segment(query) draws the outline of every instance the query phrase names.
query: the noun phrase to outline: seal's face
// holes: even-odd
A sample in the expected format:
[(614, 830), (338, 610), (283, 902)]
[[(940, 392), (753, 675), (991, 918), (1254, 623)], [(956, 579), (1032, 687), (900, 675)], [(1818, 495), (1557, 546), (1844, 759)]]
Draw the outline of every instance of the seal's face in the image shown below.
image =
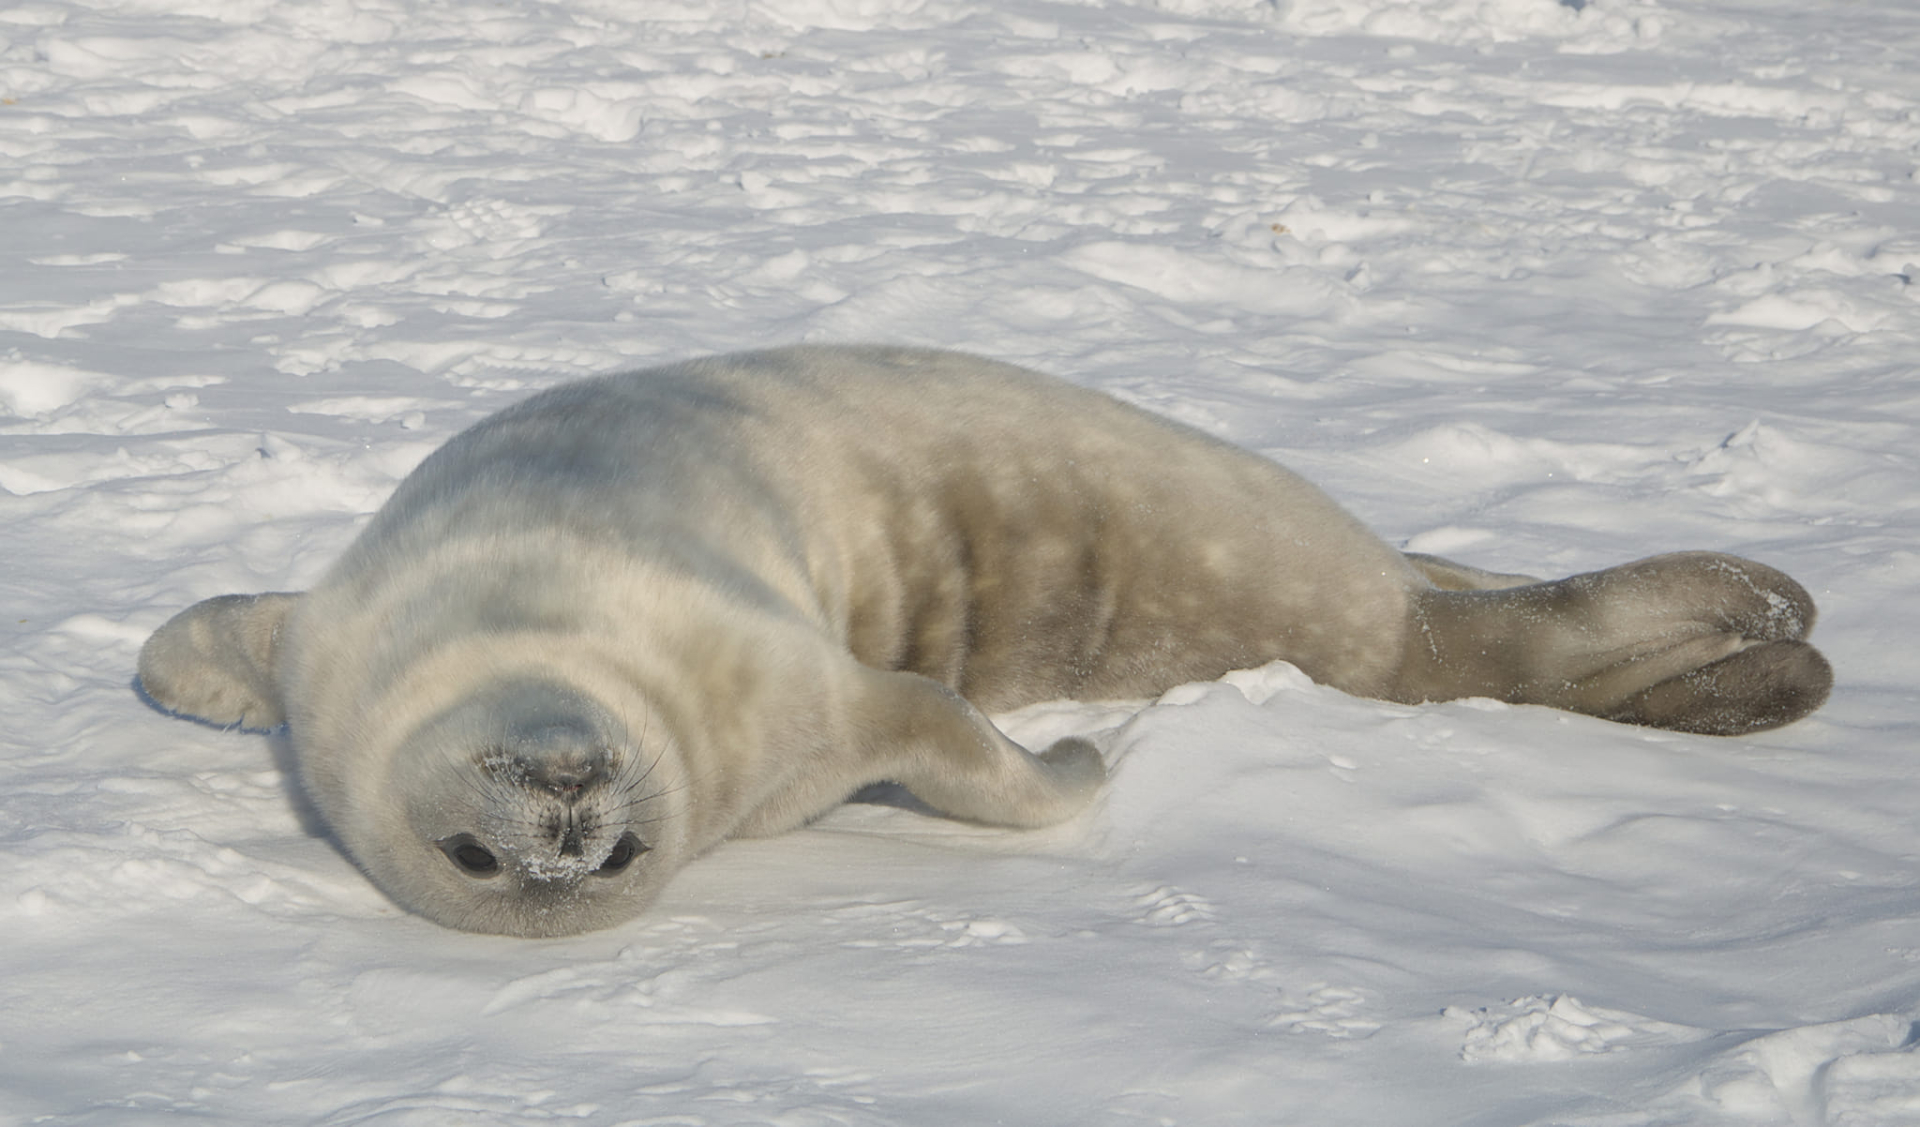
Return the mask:
[(651, 847), (629, 824), (635, 810), (647, 797), (648, 770), (626, 770), (634, 758), (605, 747), (579, 748), (573, 732), (565, 729), (543, 734), (541, 746), (486, 750), (475, 756), (467, 784), (475, 788), (472, 827), (435, 840), (434, 844), (460, 872), (478, 881), (510, 876), (525, 884), (567, 884), (589, 876), (610, 877), (620, 874)]
[(400, 840), (382, 840), (375, 849), (354, 851), (382, 883), (407, 886), (409, 903), (437, 921), (468, 930), (524, 935), (568, 934), (610, 925), (641, 910), (672, 871), (664, 857), (677, 854), (672, 801), (662, 767), (666, 752), (636, 746), (608, 713), (570, 688), (524, 682), (490, 687), (421, 727), (398, 758), (390, 793), (405, 797), (400, 818), (382, 824)]
[(570, 881), (587, 874), (615, 876), (650, 846), (625, 825), (633, 806), (643, 799), (647, 771), (622, 780), (622, 757), (611, 747), (579, 746), (583, 734), (564, 728), (541, 733), (535, 746), (487, 749), (475, 756), (471, 770), (479, 778), (474, 828), (435, 841), (443, 853), (463, 872), (478, 879), (490, 879), (507, 871), (530, 881)]

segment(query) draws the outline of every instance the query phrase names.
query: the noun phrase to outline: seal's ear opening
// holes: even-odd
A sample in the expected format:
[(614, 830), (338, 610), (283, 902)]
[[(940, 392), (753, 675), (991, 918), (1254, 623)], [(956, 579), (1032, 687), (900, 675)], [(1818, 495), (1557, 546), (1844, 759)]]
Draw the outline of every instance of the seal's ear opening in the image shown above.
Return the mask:
[(273, 592), (256, 595), (226, 595), (202, 601), (173, 617), (156, 631), (143, 646), (138, 663), (139, 688), (149, 699), (167, 711), (224, 727), (270, 730), (286, 721), (278, 692), (276, 667), (281, 630), (286, 617), (302, 596), (297, 593)]

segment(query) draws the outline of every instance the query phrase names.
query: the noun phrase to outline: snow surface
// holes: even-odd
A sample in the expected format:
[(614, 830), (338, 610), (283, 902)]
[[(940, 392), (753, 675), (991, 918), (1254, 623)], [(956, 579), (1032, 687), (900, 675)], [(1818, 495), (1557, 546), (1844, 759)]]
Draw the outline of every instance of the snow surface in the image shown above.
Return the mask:
[[(1920, 10), (1906, 0), (568, 0), (10, 0), (0, 7), (0, 613), (0, 1124), (658, 1124), (1868, 1125), (1920, 1123), (1920, 782), (1920, 379)], [(1493, 568), (1557, 575), (1687, 546), (1750, 554), (1796, 574), (1819, 597), (1839, 685), (1827, 709), (1790, 729), (1735, 741), (1675, 735), (1475, 700), (1414, 709), (1341, 696), (1276, 665), (1130, 706), (1048, 705), (1004, 719), (1016, 739), (1095, 732), (1114, 776), (1098, 808), (1067, 827), (1015, 835), (859, 804), (788, 837), (730, 845), (688, 869), (651, 914), (615, 931), (545, 942), (455, 934), (393, 909), (316, 831), (288, 789), (283, 742), (163, 718), (131, 690), (144, 634), (196, 598), (310, 582), (412, 464), (464, 424), (575, 374), (794, 340), (876, 340), (969, 348), (1070, 376), (1271, 454), (1320, 481), (1394, 542)]]

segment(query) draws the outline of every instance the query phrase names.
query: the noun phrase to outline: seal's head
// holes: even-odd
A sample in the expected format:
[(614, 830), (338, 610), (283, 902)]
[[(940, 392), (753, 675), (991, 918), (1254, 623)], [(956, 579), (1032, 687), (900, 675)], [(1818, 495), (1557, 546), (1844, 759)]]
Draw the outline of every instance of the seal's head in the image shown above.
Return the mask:
[(641, 911), (677, 866), (681, 849), (670, 748), (649, 748), (606, 709), (573, 688), (536, 679), (491, 683), (415, 729), (392, 761), (387, 816), (366, 823), (376, 840), (345, 842), (373, 877), (401, 902), (440, 923), (465, 930), (531, 936), (570, 934), (610, 926)]

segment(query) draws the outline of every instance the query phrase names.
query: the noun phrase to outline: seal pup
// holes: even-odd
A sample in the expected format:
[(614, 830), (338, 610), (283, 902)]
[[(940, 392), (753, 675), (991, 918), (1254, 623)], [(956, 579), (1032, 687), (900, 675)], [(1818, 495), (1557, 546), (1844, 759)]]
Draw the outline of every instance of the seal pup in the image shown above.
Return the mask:
[(1480, 695), (1692, 732), (1734, 734), (1789, 723), (1825, 700), (1832, 673), (1805, 639), (1815, 607), (1798, 583), (1764, 565), (1710, 552), (1666, 555), (1548, 583), (1394, 550), (1304, 480), (1266, 459), (1089, 390), (973, 355), (875, 347), (800, 347), (717, 357), (559, 386), (477, 423), (423, 461), (312, 591), (210, 598), (163, 624), (140, 653), (139, 684), (163, 708), (216, 723), (264, 729), (286, 723), (301, 783), (347, 852), (398, 904), (454, 928), (532, 936), (600, 929), (637, 914), (680, 866), (730, 836), (774, 834), (805, 823), (868, 784), (891, 780), (948, 816), (1014, 827), (1046, 826), (1079, 811), (1104, 778), (1096, 749), (1072, 738), (1032, 755), (999, 733), (983, 714), (1049, 698), (1132, 698), (1281, 658), (1345, 692), (1407, 703)]

